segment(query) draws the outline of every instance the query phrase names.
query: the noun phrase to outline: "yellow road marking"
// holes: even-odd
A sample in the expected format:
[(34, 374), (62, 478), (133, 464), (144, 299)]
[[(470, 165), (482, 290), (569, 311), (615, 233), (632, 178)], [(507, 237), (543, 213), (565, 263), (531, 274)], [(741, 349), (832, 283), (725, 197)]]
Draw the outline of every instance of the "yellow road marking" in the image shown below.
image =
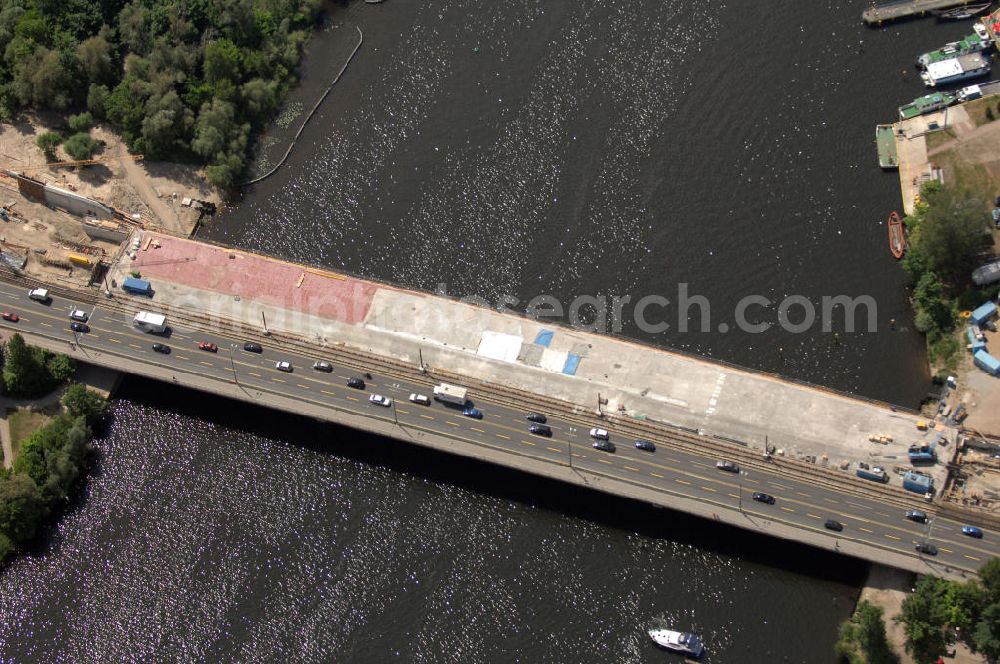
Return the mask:
[(547, 449), (554, 452), (560, 453), (564, 450), (562, 450), (558, 448), (548, 447), (545, 449)]
[(481, 433), (485, 433), (485, 430), (475, 427), (470, 427), (471, 430), (474, 431)]
[(272, 381), (284, 383), (286, 382), (288, 382), (283, 379), (276, 377), (272, 377), (271, 379)]
[(396, 409), (397, 413), (404, 414), (409, 414), (409, 411), (397, 407)]
[(639, 469), (626, 465), (625, 464), (624, 468), (631, 471), (636, 472), (641, 472)]
[(661, 479), (665, 477), (664, 476), (660, 474), (652, 472), (649, 472), (650, 475)]
[(717, 490), (713, 488), (704, 486), (702, 486), (701, 489), (706, 491), (713, 492), (713, 493), (718, 491)]
[[(254, 372), (247, 372), (249, 375), (254, 376), (260, 378), (261, 376), (261, 374)], [(332, 393), (327, 393), (330, 394), (334, 394)]]
[(739, 498), (741, 497), (737, 494), (734, 494), (730, 493), (727, 495), (733, 498)]
[(43, 326), (50, 327), (50, 328), (53, 327), (52, 324), (46, 322), (40, 321), (39, 320), (39, 324)]
[(461, 426), (457, 423), (455, 422), (448, 420), (450, 421), (446, 421), (447, 424), (455, 427)]
[(498, 433), (495, 435), (499, 438), (505, 439), (506, 440), (510, 440), (510, 436), (509, 436), (502, 434)]
[(678, 483), (686, 485), (690, 485), (691, 483), (687, 481), (679, 479), (675, 479), (675, 482)]
[[(972, 556), (966, 554), (964, 557), (971, 560), (975, 561), (979, 561), (981, 559), (980, 558)], [(944, 549), (940, 549), (943, 551), (944, 551)]]
[(208, 362), (202, 361), (199, 362), (199, 363), (205, 366), (209, 366), (210, 367), (214, 366), (213, 364)]
[(129, 343), (129, 346), (135, 349), (141, 349), (142, 347), (138, 345)]
[(796, 510), (786, 507), (782, 506), (781, 509), (785, 511), (794, 513), (795, 511)]
[(346, 399), (356, 402), (360, 401), (359, 400), (358, 398), (351, 396), (346, 396)]
[(114, 343), (122, 343), (121, 340), (112, 337), (108, 337), (108, 341), (110, 341)]
[(900, 540), (901, 538), (890, 534), (886, 534), (885, 537), (895, 540)]
[(536, 446), (536, 444), (534, 442), (523, 439), (522, 438), (521, 443), (526, 444), (532, 446)]
[(807, 513), (807, 516), (811, 518), (817, 519), (821, 519), (823, 517), (809, 513)]
[(952, 553), (952, 550), (943, 547), (939, 547), (939, 550), (946, 553)]
[(301, 384), (297, 384), (298, 387), (305, 389), (311, 389), (309, 385)]
[(870, 533), (874, 532), (873, 531), (869, 529), (863, 527), (859, 527), (859, 530)]
[(606, 464), (613, 465), (611, 461), (601, 458), (597, 460), (599, 461)]
[(435, 417), (430, 415), (422, 414), (420, 416), (425, 419), (431, 420), (435, 419)]
[(329, 395), (336, 396), (336, 394), (337, 393), (326, 390), (321, 390), (322, 393)]

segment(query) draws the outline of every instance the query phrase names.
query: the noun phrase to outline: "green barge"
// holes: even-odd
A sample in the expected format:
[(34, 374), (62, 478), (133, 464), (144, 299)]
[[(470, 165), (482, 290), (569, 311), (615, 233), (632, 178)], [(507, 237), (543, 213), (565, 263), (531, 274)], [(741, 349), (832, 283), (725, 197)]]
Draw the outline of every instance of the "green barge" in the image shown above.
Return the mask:
[(898, 169), (898, 157), (895, 131), (893, 125), (881, 124), (876, 126), (876, 142), (879, 164), (883, 170), (887, 170)]
[(951, 93), (943, 92), (935, 92), (918, 98), (911, 102), (898, 108), (900, 120), (905, 120), (922, 115), (934, 112), (945, 108), (953, 104), (957, 101), (957, 97)]

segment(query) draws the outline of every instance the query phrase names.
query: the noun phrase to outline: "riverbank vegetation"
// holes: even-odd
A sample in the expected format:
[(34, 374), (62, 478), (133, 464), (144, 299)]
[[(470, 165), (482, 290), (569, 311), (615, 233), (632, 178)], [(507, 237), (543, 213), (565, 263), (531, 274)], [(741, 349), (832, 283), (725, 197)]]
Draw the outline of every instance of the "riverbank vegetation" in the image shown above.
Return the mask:
[[(989, 662), (1000, 662), (1000, 559), (993, 558), (981, 567), (978, 578), (962, 582), (950, 581), (931, 576), (922, 576), (902, 602), (900, 613), (891, 619), (902, 625), (905, 636), (903, 647), (916, 664), (930, 664), (946, 654), (957, 641), (963, 642), (972, 652), (979, 653)], [(891, 664), (901, 661), (888, 642), (882, 609), (863, 599), (858, 605), (853, 615), (841, 625), (836, 651), (841, 660), (850, 664)]]
[(56, 354), (42, 348), (27, 346), (20, 334), (14, 334), (5, 345), (3, 375), (4, 392), (6, 396), (18, 398), (37, 398), (51, 392), (75, 373), (75, 362), (65, 354)]
[(74, 384), (67, 389), (61, 400), (62, 410), (23, 442), (12, 469), (0, 469), (0, 561), (4, 560), (21, 546), (33, 539), (48, 518), (58, 514), (82, 474), (89, 453), (93, 427), (106, 413), (108, 405), (104, 398), (82, 385)]
[(954, 333), (959, 312), (977, 306), (996, 293), (996, 287), (985, 291), (972, 287), (970, 273), (978, 265), (983, 254), (993, 244), (989, 220), (982, 201), (958, 193), (933, 181), (921, 189), (921, 200), (915, 212), (907, 218), (908, 248), (902, 263), (913, 285), (912, 299), (916, 311), (915, 326), (926, 335), (929, 358), (933, 365), (947, 371), (955, 370), (962, 345)]
[[(0, 0), (0, 119), (11, 120), (23, 109), (86, 112), (90, 123), (80, 122), (81, 112), (66, 122), (72, 134), (63, 147), (74, 158), (86, 158), (99, 148), (88, 132), (93, 121), (106, 121), (119, 132), (131, 150), (155, 159), (196, 160), (207, 164), (206, 175), (215, 186), (227, 187), (236, 182), (246, 166), (253, 131), (258, 130), (275, 112), (293, 80), (303, 45), (320, 14), (320, 0), (118, 0), (88, 1)], [(53, 157), (56, 144), (42, 150)]]

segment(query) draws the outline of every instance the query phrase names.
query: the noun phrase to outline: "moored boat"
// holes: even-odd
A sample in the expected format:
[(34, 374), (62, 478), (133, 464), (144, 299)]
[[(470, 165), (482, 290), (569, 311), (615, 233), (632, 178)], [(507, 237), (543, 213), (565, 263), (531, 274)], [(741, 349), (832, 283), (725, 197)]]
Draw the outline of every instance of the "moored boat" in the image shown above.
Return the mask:
[(879, 164), (882, 169), (887, 170), (898, 168), (898, 156), (895, 132), (893, 125), (882, 124), (876, 126), (876, 145)]
[(893, 211), (890, 215), (888, 221), (888, 230), (889, 244), (891, 252), (896, 259), (902, 259), (905, 249), (905, 239), (903, 223), (897, 212)]
[(988, 75), (990, 71), (990, 62), (980, 53), (972, 53), (932, 63), (921, 73), (921, 78), (927, 87), (933, 87), (939, 85), (947, 85), (975, 77)]
[(648, 633), (652, 640), (659, 646), (670, 651), (680, 653), (695, 658), (700, 658), (704, 653), (704, 647), (699, 638), (695, 635), (691, 633), (662, 629), (650, 629)]
[(935, 92), (920, 97), (898, 109), (900, 120), (906, 120), (921, 115), (930, 113), (948, 107), (956, 102), (956, 96), (950, 93), (942, 92)]
[(951, 42), (936, 50), (920, 55), (916, 61), (917, 67), (924, 68), (933, 63), (971, 53), (988, 51), (994, 43), (985, 27), (977, 22), (974, 26), (974, 33), (957, 42)]
[(963, 20), (971, 18), (986, 11), (992, 2), (984, 2), (982, 3), (972, 4), (952, 9), (933, 11), (932, 13), (940, 20)]

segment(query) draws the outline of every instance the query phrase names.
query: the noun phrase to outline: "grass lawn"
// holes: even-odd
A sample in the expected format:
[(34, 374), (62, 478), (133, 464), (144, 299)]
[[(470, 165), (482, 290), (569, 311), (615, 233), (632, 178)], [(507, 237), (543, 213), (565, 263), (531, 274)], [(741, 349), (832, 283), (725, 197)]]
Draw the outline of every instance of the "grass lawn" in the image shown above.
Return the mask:
[(1000, 108), (998, 108), (998, 102), (1000, 102), (1000, 96), (993, 95), (965, 103), (963, 106), (970, 118), (975, 124), (978, 127), (991, 122), (987, 114), (987, 108), (991, 109), (995, 118), (1000, 117)]
[(20, 445), (26, 439), (36, 430), (44, 425), (51, 419), (47, 414), (18, 409), (10, 412), (8, 416), (8, 420), (11, 436), (11, 444), (14, 458), (16, 458)]

